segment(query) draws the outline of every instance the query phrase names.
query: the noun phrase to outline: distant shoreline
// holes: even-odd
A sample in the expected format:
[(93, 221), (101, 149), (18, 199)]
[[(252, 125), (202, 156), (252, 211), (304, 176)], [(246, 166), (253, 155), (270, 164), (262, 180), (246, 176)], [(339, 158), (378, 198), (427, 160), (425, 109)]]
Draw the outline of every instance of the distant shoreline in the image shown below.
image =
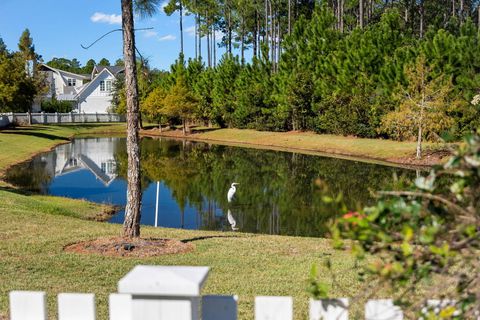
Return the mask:
[(401, 142), (389, 140), (360, 138), (318, 134), (310, 132), (269, 132), (244, 129), (219, 129), (208, 131), (199, 130), (184, 136), (181, 130), (161, 130), (156, 129), (141, 130), (141, 135), (151, 137), (166, 137), (208, 142), (225, 145), (293, 152), (359, 161), (384, 165), (414, 168), (425, 168), (442, 163), (451, 153), (437, 145), (429, 143), (425, 144), (425, 156), (420, 160), (415, 159), (415, 152), (416, 142)]

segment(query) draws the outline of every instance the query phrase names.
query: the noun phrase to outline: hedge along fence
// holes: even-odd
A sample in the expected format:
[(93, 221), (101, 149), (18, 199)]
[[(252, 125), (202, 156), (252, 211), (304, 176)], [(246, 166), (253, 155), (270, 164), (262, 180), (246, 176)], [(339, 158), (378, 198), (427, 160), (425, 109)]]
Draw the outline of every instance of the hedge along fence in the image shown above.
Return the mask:
[(68, 113), (46, 113), (42, 112), (40, 113), (9, 113), (0, 115), (0, 128), (5, 127), (11, 124), (51, 124), (74, 123), (92, 123), (125, 122), (125, 117), (122, 115), (110, 113)]
[[(237, 320), (237, 296), (219, 296), (215, 295), (201, 296), (200, 291), (208, 275), (209, 267), (141, 266), (137, 266), (118, 282), (118, 293), (109, 295), (109, 320)], [(46, 292), (20, 291), (11, 291), (10, 296), (10, 320), (44, 320), (48, 319), (46, 304)], [(59, 293), (58, 298), (58, 320), (65, 320), (79, 319), (84, 320), (96, 320), (95, 294), (85, 293)], [(255, 320), (293, 320), (293, 297), (259, 296), (255, 298), (254, 316)], [(336, 299), (310, 300), (308, 320), (348, 320), (349, 299)], [(365, 306), (365, 320), (403, 320), (402, 310), (393, 304), (392, 299), (368, 300)], [(439, 313), (444, 309), (455, 307), (455, 302), (446, 300), (429, 300), (423, 310), (425, 314), (430, 312)]]

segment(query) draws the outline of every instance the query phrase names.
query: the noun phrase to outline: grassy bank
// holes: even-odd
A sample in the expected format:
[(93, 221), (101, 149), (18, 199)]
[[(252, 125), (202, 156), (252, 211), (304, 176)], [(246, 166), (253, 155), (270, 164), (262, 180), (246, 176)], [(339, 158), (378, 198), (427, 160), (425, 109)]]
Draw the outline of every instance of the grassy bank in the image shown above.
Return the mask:
[[(191, 242), (196, 248), (193, 252), (149, 258), (117, 258), (63, 252), (65, 246), (72, 243), (102, 237), (121, 235), (121, 226), (91, 221), (104, 211), (104, 207), (86, 201), (27, 194), (3, 184), (0, 188), (0, 272), (0, 317), (8, 315), (8, 292), (12, 290), (43, 290), (48, 292), (49, 315), (55, 315), (56, 294), (60, 292), (92, 292), (96, 294), (100, 319), (107, 319), (107, 298), (109, 293), (115, 292), (118, 280), (137, 264), (179, 265), (205, 265), (211, 267), (211, 273), (206, 283), (204, 294), (236, 294), (240, 296), (239, 307), (240, 319), (251, 319), (253, 315), (253, 298), (258, 295), (290, 295), (294, 297), (296, 319), (306, 318), (308, 298), (306, 290), (310, 267), (314, 263), (320, 264), (328, 258), (332, 259), (339, 286), (332, 288), (333, 296), (351, 296), (358, 291), (360, 285), (355, 279), (353, 262), (347, 253), (332, 251), (328, 240), (222, 232), (193, 231), (147, 227), (142, 228), (143, 237), (170, 238), (182, 240), (197, 239)], [(5, 130), (0, 131), (0, 172), (13, 164), (26, 160), (34, 154), (51, 148), (56, 144), (66, 142), (74, 134), (94, 134), (102, 132), (116, 133), (124, 130), (123, 126), (82, 125), (78, 126), (38, 126)], [(331, 283), (331, 275), (325, 267), (320, 267), (321, 279)]]
[[(401, 142), (389, 140), (360, 138), (318, 134), (309, 132), (266, 132), (251, 130), (229, 129), (218, 129), (209, 131), (196, 131), (186, 138), (210, 141), (215, 141), (216, 143), (242, 146), (294, 151), (329, 156), (338, 156), (348, 158), (359, 158), (372, 162), (413, 165), (431, 165), (441, 162), (446, 153), (441, 150), (442, 146), (430, 143), (424, 143), (426, 157), (421, 160), (415, 160), (416, 142)], [(142, 131), (146, 135), (158, 135), (179, 137), (179, 131), (164, 131), (160, 133), (157, 129)]]

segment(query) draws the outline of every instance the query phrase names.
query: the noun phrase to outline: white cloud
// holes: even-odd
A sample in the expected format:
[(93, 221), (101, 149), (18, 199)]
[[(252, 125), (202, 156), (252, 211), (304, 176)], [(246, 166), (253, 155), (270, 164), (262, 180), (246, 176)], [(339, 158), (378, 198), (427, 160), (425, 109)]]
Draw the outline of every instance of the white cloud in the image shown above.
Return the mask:
[(143, 33), (146, 38), (156, 37), (158, 35), (157, 32), (150, 30), (144, 30)]
[(215, 38), (217, 41), (221, 41), (226, 34), (220, 31), (216, 30), (215, 33)]
[(177, 38), (173, 35), (170, 34), (162, 37), (160, 37), (157, 39), (160, 41), (172, 41), (176, 39)]
[(99, 12), (95, 12), (90, 18), (91, 21), (96, 23), (98, 22), (102, 23), (115, 24), (121, 24), (121, 22), (122, 20), (120, 15), (112, 14), (107, 14)]
[(185, 31), (187, 34), (188, 35), (193, 37), (194, 35), (195, 37), (195, 26), (189, 26), (191, 27), (187, 27), (185, 30)]

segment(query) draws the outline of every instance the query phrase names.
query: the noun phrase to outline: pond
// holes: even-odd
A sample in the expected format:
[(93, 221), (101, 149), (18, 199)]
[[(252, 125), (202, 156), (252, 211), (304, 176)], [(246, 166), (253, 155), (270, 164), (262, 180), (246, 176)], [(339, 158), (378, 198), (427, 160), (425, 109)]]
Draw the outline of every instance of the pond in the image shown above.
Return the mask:
[[(143, 192), (141, 224), (174, 228), (235, 231), (271, 234), (320, 237), (327, 235), (329, 223), (339, 214), (339, 205), (329, 200), (342, 196), (342, 201), (350, 211), (374, 203), (373, 191), (391, 188), (394, 181), (410, 181), (415, 178), (415, 171), (399, 168), (348, 160), (295, 153), (234, 147), (180, 140), (143, 138), (141, 144), (142, 185)], [(78, 138), (67, 144), (58, 146), (53, 151), (37, 156), (30, 161), (14, 167), (8, 170), (6, 180), (25, 189), (45, 194), (85, 199), (95, 202), (113, 204), (121, 209), (110, 219), (111, 223), (122, 223), (126, 201), (126, 177), (127, 167), (126, 138)], [(233, 181), (239, 183), (233, 201), (227, 202), (227, 193)]]

